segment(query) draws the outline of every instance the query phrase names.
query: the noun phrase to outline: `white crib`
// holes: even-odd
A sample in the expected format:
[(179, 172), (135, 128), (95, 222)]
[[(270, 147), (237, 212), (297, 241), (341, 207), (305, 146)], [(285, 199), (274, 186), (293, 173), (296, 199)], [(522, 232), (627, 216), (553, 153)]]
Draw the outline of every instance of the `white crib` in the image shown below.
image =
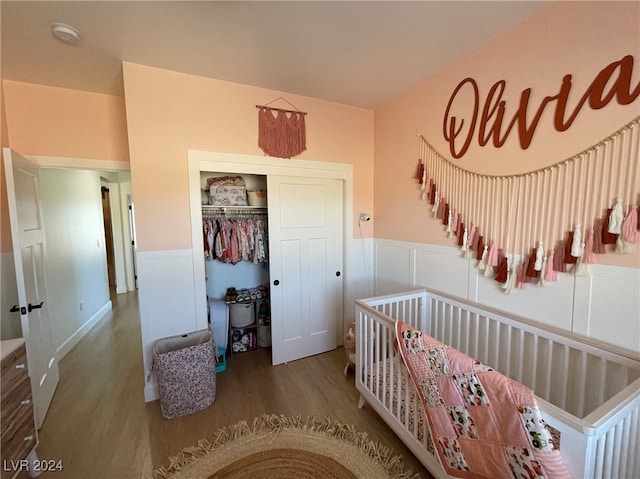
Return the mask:
[(512, 378), (526, 385), (534, 391), (544, 419), (559, 440), (561, 455), (575, 479), (589, 478), (640, 479), (640, 360), (629, 352), (616, 350), (610, 346), (573, 337), (564, 332), (428, 290), (420, 290), (356, 301), (356, 386), (361, 395), (359, 407), (367, 403), (380, 415), (415, 455), (436, 478), (448, 478), (433, 450), (422, 406), (417, 403), (413, 386), (393, 347), (395, 320), (401, 320)]

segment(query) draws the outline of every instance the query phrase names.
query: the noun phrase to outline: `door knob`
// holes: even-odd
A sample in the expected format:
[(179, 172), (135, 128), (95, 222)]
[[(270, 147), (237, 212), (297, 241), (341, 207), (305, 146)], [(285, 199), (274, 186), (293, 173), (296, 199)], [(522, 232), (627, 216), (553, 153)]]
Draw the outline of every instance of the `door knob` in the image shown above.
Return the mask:
[(279, 280), (275, 279), (277, 280), (274, 280), (273, 284), (276, 286), (278, 286), (280, 284)]
[(10, 310), (10, 312), (19, 312), (20, 310), (18, 305), (14, 305)]
[(37, 305), (32, 305), (30, 302), (28, 305), (28, 312), (30, 312), (35, 309), (39, 309), (43, 307), (44, 301), (41, 302), (41, 303)]

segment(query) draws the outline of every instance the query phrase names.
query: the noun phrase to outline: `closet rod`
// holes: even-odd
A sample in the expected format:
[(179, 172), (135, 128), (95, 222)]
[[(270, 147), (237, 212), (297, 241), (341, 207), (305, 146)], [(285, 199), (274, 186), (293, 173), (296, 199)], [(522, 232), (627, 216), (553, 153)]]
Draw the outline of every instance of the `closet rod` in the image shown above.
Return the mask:
[(202, 209), (203, 211), (203, 215), (227, 215), (242, 216), (267, 215), (267, 211), (266, 208), (254, 207), (230, 206), (228, 207), (222, 206), (211, 206), (203, 205)]

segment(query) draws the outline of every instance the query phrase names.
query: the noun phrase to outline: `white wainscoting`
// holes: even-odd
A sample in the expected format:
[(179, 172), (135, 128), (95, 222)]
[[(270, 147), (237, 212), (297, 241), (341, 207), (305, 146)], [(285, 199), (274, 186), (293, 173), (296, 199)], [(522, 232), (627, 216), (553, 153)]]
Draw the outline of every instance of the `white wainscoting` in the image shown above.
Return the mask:
[(344, 335), (352, 325), (355, 320), (355, 300), (373, 296), (374, 292), (374, 261), (373, 256), (374, 246), (374, 242), (373, 238), (356, 238), (348, 241), (345, 256), (344, 274), (345, 276), (343, 298), (343, 323), (342, 328), (338, 328), (342, 333), (338, 344), (342, 344)]
[[(162, 338), (206, 328), (206, 324), (198, 326), (196, 311), (197, 300), (195, 293), (205, 287), (196, 288), (194, 281), (194, 271), (192, 250), (178, 250), (137, 253), (137, 271), (139, 282), (139, 305), (141, 321), (143, 360), (145, 371), (145, 401), (152, 401), (159, 398), (155, 378), (150, 374), (152, 363), (152, 350), (154, 342)], [(202, 296), (201, 302), (206, 303), (206, 296)]]
[(419, 287), (427, 287), (552, 326), (561, 328), (572, 333), (608, 343), (638, 353), (640, 349), (640, 269), (599, 265), (589, 265), (589, 276), (575, 276), (569, 273), (559, 273), (558, 281), (543, 286), (527, 284), (525, 289), (506, 294), (499, 283), (485, 276), (476, 268), (477, 260), (464, 258), (459, 248), (389, 240), (377, 239), (375, 243), (375, 294), (386, 294)]

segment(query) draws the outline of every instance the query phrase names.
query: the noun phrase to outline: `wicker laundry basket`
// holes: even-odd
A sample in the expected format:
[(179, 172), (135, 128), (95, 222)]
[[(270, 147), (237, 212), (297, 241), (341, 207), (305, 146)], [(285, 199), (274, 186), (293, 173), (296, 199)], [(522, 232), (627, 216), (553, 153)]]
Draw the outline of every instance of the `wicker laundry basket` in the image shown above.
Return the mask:
[(214, 402), (216, 393), (215, 356), (215, 346), (211, 330), (202, 330), (186, 334), (168, 337), (156, 341), (153, 348), (153, 369), (156, 376), (161, 404), (162, 415), (168, 419), (190, 414), (208, 407)]

